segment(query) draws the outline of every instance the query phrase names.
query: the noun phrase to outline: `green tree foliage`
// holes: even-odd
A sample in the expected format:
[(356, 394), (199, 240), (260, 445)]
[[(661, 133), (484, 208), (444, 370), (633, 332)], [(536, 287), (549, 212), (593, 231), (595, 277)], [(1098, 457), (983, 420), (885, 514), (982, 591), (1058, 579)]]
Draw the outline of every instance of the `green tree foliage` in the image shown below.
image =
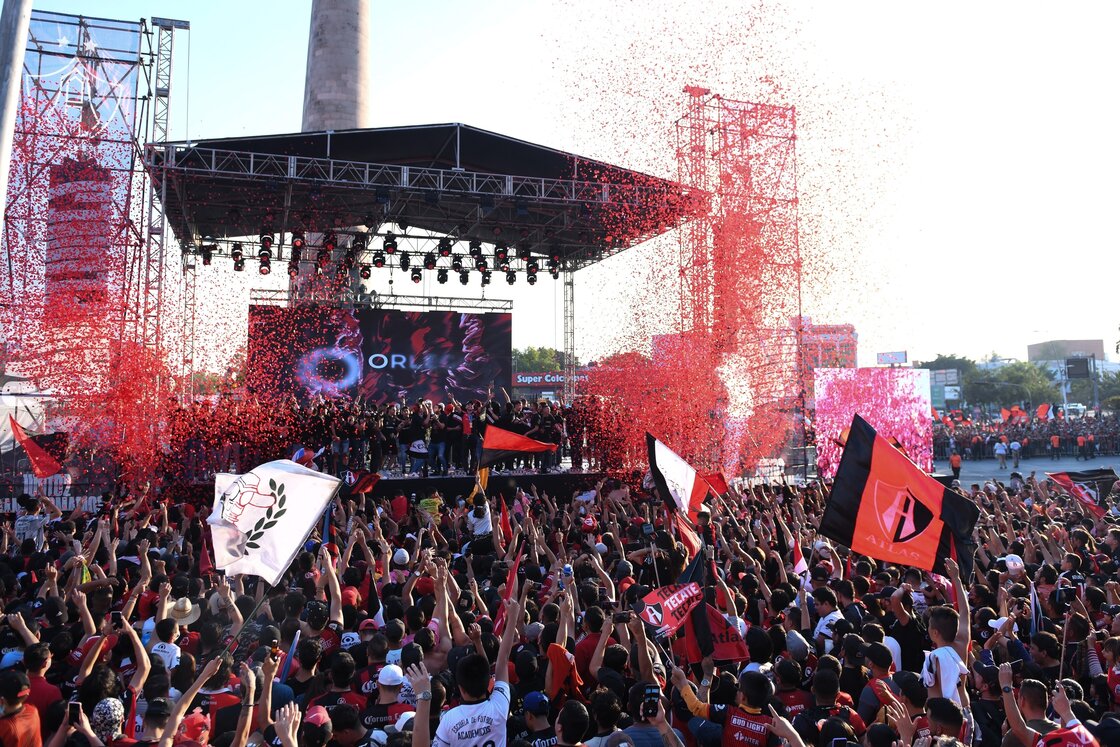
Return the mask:
[(513, 367), (515, 372), (541, 372), (560, 371), (564, 369), (564, 353), (553, 348), (545, 347), (527, 347), (526, 349), (513, 349)]
[(1041, 402), (1060, 401), (1061, 395), (1050, 371), (1043, 366), (1028, 362), (1016, 361), (992, 370), (975, 370), (964, 377), (964, 395), (966, 400), (973, 404), (991, 403), (1004, 408), (1014, 404), (1035, 406)]

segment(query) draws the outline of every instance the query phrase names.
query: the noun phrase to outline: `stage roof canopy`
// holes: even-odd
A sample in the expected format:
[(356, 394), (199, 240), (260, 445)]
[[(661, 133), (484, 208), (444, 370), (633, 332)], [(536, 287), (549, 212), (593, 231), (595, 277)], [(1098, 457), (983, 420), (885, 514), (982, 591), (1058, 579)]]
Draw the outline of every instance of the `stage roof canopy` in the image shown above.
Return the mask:
[(343, 233), (366, 229), (379, 235), (391, 230), (400, 236), (415, 228), (463, 241), (506, 242), (513, 248), (527, 247), (536, 255), (559, 254), (568, 267), (576, 270), (674, 227), (701, 207), (702, 200), (675, 182), (461, 124), (430, 125), (148, 144), (144, 161), (158, 188), (166, 190), (166, 216), (185, 252), (197, 252), (201, 244), (259, 234), (263, 229), (277, 233), (279, 242), (292, 231)]

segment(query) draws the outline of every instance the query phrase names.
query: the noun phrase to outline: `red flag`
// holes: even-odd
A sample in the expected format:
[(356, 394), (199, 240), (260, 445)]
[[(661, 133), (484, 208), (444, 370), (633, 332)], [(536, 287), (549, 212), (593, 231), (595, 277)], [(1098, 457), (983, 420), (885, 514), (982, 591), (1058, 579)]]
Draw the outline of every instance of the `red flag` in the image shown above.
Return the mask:
[(932, 418), (935, 420), (941, 420), (942, 418), (941, 414), (938, 412), (937, 408), (931, 405)]
[(513, 598), (517, 585), (517, 573), (521, 560), (523, 547), (523, 543), (519, 548), (515, 561), (511, 565), (507, 575), (505, 590), (501, 596), (502, 600), (495, 615), (494, 628), (494, 634), (500, 637), (505, 623), (505, 603), (509, 600)]
[(1036, 415), (1038, 419), (1043, 420), (1047, 420), (1049, 416), (1050, 406), (1048, 403), (1042, 403), (1036, 410)]
[(656, 588), (643, 598), (641, 609), (636, 610), (643, 621), (657, 629), (659, 634), (670, 635), (679, 629), (690, 613), (703, 600), (703, 593), (699, 584), (694, 582), (686, 584), (675, 584)]
[(543, 442), (509, 431), (501, 429), (493, 425), (488, 425), (484, 436), (479, 467), (484, 468), (512, 457), (529, 453), (539, 453), (547, 451), (556, 451), (558, 445)]
[(201, 553), (199, 559), (199, 574), (203, 576), (213, 572), (214, 568), (211, 556), (210, 544), (208, 540), (209, 530), (204, 521), (201, 533)]
[(808, 572), (809, 568), (802, 551), (799, 543), (795, 542), (793, 546), (793, 570), (796, 575), (800, 575)]
[(54, 475), (61, 471), (61, 466), (56, 459), (35, 442), (23, 429), (13, 416), (9, 415), (10, 425), (14, 436), (19, 445), (23, 448), (30, 462), (33, 473), (38, 478), (43, 479)]
[(708, 483), (713, 492), (718, 496), (722, 497), (729, 493), (729, 485), (721, 471), (716, 473), (702, 476), (703, 480)]
[(380, 479), (381, 475), (373, 470), (362, 475), (354, 484), (351, 488), (351, 494), (361, 494), (371, 492), (378, 483)]
[(503, 534), (503, 541), (508, 543), (512, 541), (513, 535), (511, 524), (506, 502), (501, 496), (499, 496), (500, 512), (499, 525)]
[(679, 539), (686, 549), (687, 554), (690, 559), (694, 557), (701, 549), (701, 542), (699, 537), (693, 529), (689, 522), (682, 517), (679, 513), (673, 512), (672, 515), (674, 523), (677, 529)]
[[(713, 650), (711, 654), (713, 660), (720, 661), (742, 662), (750, 660), (749, 650), (737, 628), (731, 625), (720, 611), (710, 605), (705, 604), (707, 621), (710, 629)], [(691, 616), (685, 623), (685, 634), (682, 654), (690, 664), (700, 663), (703, 657), (701, 644)]]
[(1000, 412), (1002, 421), (1007, 422), (1011, 416), (1011, 412), (1006, 408), (1001, 408)]

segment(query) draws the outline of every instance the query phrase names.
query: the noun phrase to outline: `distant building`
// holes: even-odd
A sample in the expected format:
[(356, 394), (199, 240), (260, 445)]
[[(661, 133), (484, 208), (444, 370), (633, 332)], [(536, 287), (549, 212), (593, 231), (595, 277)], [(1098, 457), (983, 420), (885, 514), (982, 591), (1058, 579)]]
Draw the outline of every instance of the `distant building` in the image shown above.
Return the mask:
[(1098, 361), (1104, 361), (1105, 357), (1104, 340), (1052, 340), (1029, 345), (1027, 349), (1027, 358), (1029, 362), (1048, 362), (1077, 357), (1088, 357), (1095, 356)]

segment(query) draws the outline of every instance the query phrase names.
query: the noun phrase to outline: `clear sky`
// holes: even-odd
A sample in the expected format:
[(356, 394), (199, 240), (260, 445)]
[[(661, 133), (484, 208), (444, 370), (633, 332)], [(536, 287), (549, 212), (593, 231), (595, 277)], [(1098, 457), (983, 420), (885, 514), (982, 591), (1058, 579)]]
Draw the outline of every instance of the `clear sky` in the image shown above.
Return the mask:
[[(375, 126), (457, 121), (672, 177), (671, 126), (683, 107), (682, 86), (697, 82), (731, 98), (797, 105), (802, 245), (821, 275), (811, 285), (805, 312), (819, 322), (856, 324), (863, 364), (873, 364), (876, 351), (908, 350), (918, 360), (943, 352), (1025, 358), (1027, 343), (1056, 338), (1103, 338), (1110, 352), (1120, 336), (1115, 290), (1120, 262), (1114, 225), (1117, 167), (1115, 75), (1120, 54), (1113, 38), (1120, 12), (1112, 3), (950, 2), (931, 4), (837, 0), (770, 2), (631, 0), (373, 2)], [(173, 139), (299, 131), (311, 0), (86, 0), (38, 0), (36, 8), (128, 19), (155, 15), (190, 20), (189, 46), (179, 43), (173, 87)], [(608, 324), (627, 295), (627, 265), (655, 255), (641, 248), (577, 275), (579, 355), (586, 360), (608, 353), (619, 344)], [(515, 301), (514, 345), (561, 345), (560, 288), (547, 277), (536, 288), (492, 286), (492, 294)]]

